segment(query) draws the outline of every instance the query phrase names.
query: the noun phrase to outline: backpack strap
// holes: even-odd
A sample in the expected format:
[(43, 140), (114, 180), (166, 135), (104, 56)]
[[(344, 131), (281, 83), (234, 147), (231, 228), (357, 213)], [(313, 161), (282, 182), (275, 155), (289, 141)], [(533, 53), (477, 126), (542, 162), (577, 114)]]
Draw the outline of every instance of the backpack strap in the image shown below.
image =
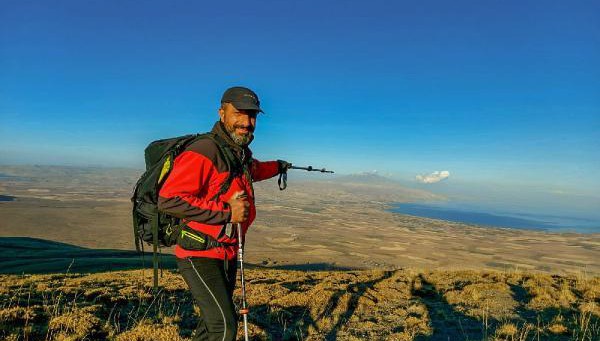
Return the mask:
[(158, 259), (157, 255), (158, 243), (158, 228), (160, 214), (157, 211), (156, 215), (152, 221), (153, 243), (153, 286), (155, 293), (158, 289)]
[(228, 191), (234, 178), (241, 173), (243, 167), (242, 163), (223, 139), (216, 134), (211, 132), (204, 135), (214, 141), (218, 148), (221, 157), (225, 162), (229, 171), (228, 176), (221, 186), (219, 190), (210, 200), (213, 201), (217, 199), (220, 196)]

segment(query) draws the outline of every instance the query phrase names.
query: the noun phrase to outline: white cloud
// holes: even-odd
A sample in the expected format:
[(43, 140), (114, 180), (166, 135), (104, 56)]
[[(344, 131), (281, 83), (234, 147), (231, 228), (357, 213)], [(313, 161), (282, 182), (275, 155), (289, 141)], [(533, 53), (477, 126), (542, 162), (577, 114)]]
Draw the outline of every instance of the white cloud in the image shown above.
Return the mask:
[(422, 183), (436, 183), (445, 179), (449, 177), (451, 172), (447, 171), (436, 171), (430, 174), (416, 175), (416, 180)]

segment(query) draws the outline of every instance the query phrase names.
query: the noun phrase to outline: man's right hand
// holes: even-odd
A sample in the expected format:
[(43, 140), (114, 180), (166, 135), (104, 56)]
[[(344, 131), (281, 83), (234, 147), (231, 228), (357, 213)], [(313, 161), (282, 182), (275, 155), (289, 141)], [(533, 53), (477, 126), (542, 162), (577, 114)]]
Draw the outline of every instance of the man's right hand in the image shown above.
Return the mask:
[(246, 221), (248, 218), (249, 213), (249, 209), (250, 203), (246, 200), (247, 196), (243, 191), (240, 191), (233, 194), (233, 196), (226, 202), (229, 204), (231, 212), (231, 217), (230, 222), (235, 223), (240, 223)]

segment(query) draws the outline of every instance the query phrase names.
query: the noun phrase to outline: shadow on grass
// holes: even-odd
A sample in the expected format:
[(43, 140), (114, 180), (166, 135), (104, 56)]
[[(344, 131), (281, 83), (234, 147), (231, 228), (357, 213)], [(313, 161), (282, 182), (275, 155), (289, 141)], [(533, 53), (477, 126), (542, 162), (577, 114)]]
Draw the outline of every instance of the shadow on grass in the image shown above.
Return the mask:
[[(417, 336), (414, 340), (483, 340), (488, 336), (493, 334), (493, 330), (484, 330), (482, 322), (459, 311), (452, 305), (448, 303), (441, 292), (431, 283), (426, 280), (422, 274), (419, 274), (413, 281), (411, 285), (411, 295), (426, 306), (429, 312), (430, 324), (433, 331), (432, 335), (427, 336), (421, 335)], [(493, 320), (489, 323), (497, 326), (497, 321)]]
[[(251, 308), (249, 317), (250, 321), (263, 329), (267, 334), (269, 340), (302, 340), (306, 338), (310, 327), (317, 329), (317, 325), (311, 316), (309, 307), (303, 306), (297, 306), (274, 308), (270, 305), (266, 304), (257, 306)], [(259, 338), (253, 338), (253, 340), (262, 340)]]
[[(121, 270), (139, 269), (152, 267), (152, 252), (145, 252), (143, 256), (136, 251), (105, 249), (91, 249), (63, 243), (41, 239), (24, 237), (1, 237), (0, 242), (0, 274), (36, 274), (59, 273), (69, 271), (75, 273), (92, 273)], [(176, 269), (175, 256), (162, 254), (161, 265), (162, 269)]]
[(322, 312), (321, 317), (332, 314), (338, 306), (340, 298), (346, 293), (350, 293), (351, 296), (347, 305), (348, 307), (346, 311), (338, 317), (336, 324), (334, 326), (325, 337), (326, 340), (337, 340), (337, 333), (341, 326), (347, 322), (354, 313), (358, 305), (359, 300), (365, 293), (368, 289), (373, 289), (376, 284), (391, 277), (393, 273), (392, 271), (386, 271), (381, 277), (367, 282), (360, 282), (351, 284), (346, 288), (342, 290), (339, 290), (333, 293), (326, 306), (329, 308)]
[[(556, 333), (549, 333), (545, 330), (531, 331), (537, 338), (541, 338), (545, 340), (593, 340), (595, 335), (597, 335), (597, 330), (590, 330), (600, 325), (600, 318), (591, 313), (581, 313), (580, 309), (574, 305), (568, 306), (552, 306), (539, 310), (532, 309), (527, 306), (532, 297), (527, 290), (523, 287), (521, 282), (518, 284), (509, 284), (514, 300), (520, 304), (516, 310), (519, 322), (528, 323), (535, 326), (555, 326)], [(561, 333), (558, 326), (563, 326), (566, 331)], [(575, 291), (573, 293), (582, 299), (581, 294)], [(587, 319), (587, 326), (582, 324), (585, 319)], [(570, 331), (571, 336), (567, 331)]]
[[(274, 340), (302, 340), (308, 337), (309, 329), (319, 330), (318, 326), (311, 316), (309, 306), (274, 307), (270, 305), (261, 305), (252, 308), (250, 317), (251, 321), (262, 328), (268, 335), (269, 339)], [(338, 316), (335, 324), (323, 337), (324, 340), (336, 340), (338, 331), (348, 320), (354, 313), (358, 305), (360, 298), (364, 295), (367, 290), (371, 289), (378, 283), (392, 276), (392, 272), (388, 271), (378, 278), (370, 281), (364, 282), (353, 283), (342, 289), (336, 291), (329, 297), (328, 302), (324, 305), (326, 309), (320, 313), (316, 319), (319, 320), (327, 316), (331, 316), (339, 305), (343, 295), (350, 294), (351, 296), (347, 304), (348, 308)]]

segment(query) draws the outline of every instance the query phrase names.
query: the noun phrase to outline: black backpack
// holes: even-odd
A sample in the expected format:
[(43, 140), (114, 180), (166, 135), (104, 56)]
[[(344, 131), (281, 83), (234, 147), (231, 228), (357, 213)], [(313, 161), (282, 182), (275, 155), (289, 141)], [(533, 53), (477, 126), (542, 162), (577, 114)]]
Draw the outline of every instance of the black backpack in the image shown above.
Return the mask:
[(213, 140), (217, 145), (222, 157), (226, 162), (229, 170), (229, 176), (213, 199), (226, 192), (229, 188), (233, 179), (242, 167), (239, 160), (221, 138), (212, 132), (202, 134), (193, 134), (172, 138), (154, 141), (145, 148), (145, 158), (146, 170), (136, 183), (131, 200), (133, 204), (132, 214), (133, 220), (133, 226), (136, 250), (143, 253), (143, 242), (150, 243), (153, 247), (154, 279), (154, 287), (158, 287), (158, 260), (157, 253), (161, 247), (168, 247), (174, 245), (183, 225), (180, 219), (158, 211), (158, 193), (172, 169), (175, 158), (194, 142), (200, 139), (207, 138)]

